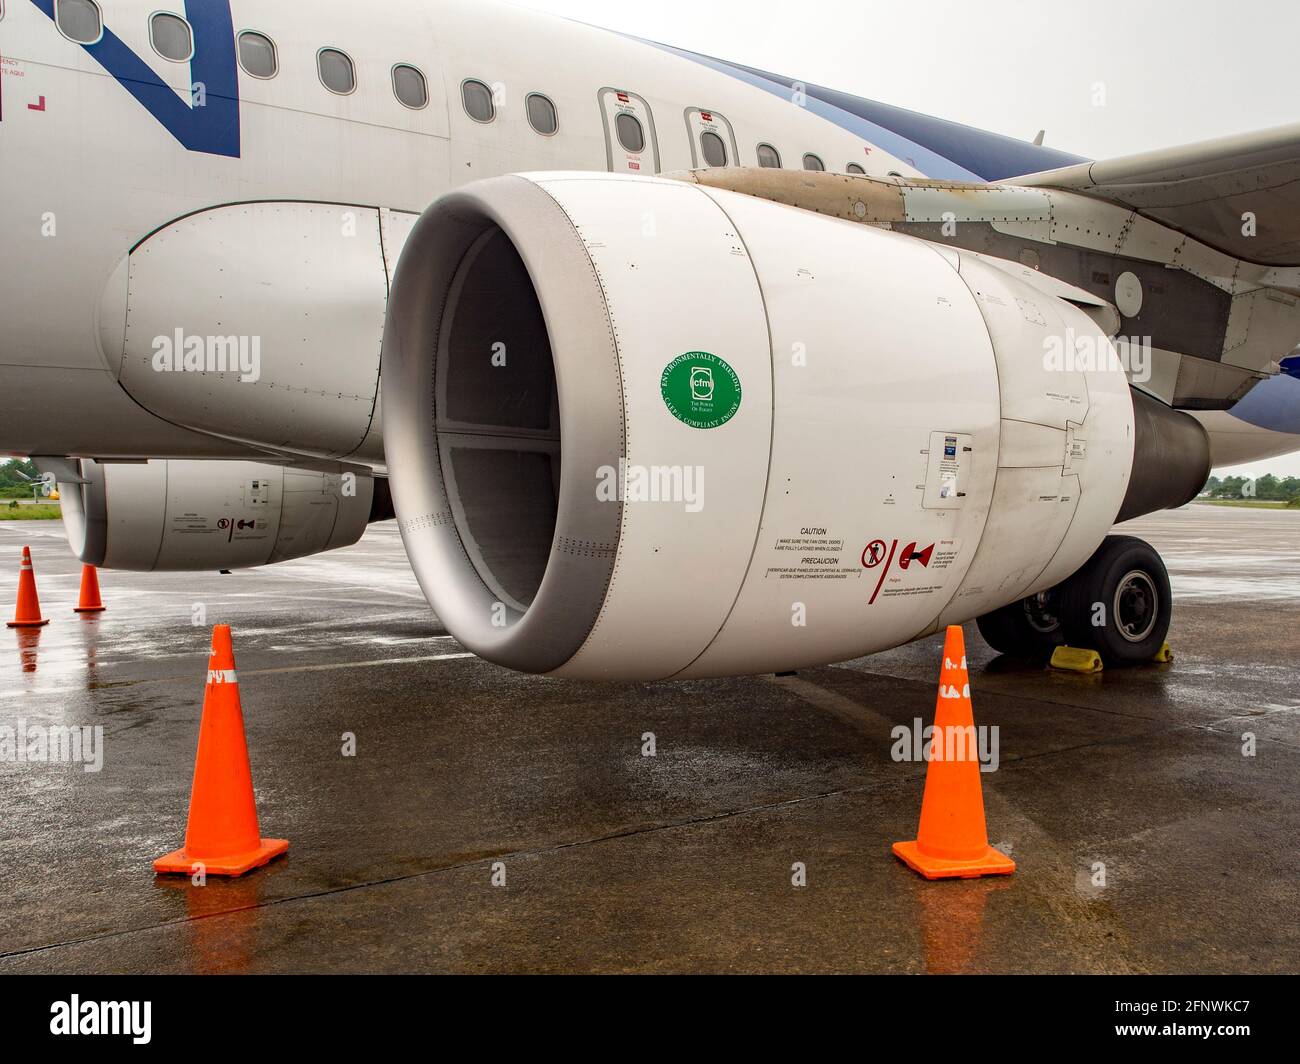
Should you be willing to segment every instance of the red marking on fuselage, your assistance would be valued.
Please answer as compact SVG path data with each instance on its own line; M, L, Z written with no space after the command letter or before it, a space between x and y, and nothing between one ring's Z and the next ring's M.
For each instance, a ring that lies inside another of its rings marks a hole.
M46 99L44 95L40 96L37 104L28 104L28 109L34 111L42 112L46 110Z
M873 605L877 598L892 564L898 545L898 540L894 539L891 543L889 550L888 556L882 569L880 578L872 595L869 601L869 605Z

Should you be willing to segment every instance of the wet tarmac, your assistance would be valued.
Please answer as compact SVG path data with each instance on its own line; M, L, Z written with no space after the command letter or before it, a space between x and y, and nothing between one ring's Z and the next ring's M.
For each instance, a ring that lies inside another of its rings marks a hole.
M79 569L56 522L0 522L0 605L12 610L22 543L31 544L48 628L0 632L0 724L102 726L102 766L0 761L0 972L806 972L1293 972L1300 968L1300 637L1300 513L1194 507L1127 525L1163 552L1175 585L1174 664L1084 678L998 659L967 625L976 722L1000 728L1000 769L983 777L990 836L1020 864L1009 879L925 883L890 856L890 842L915 836L924 766L891 760L891 728L933 713L940 640L794 676L651 685L581 684L516 676L464 654L423 604L392 524L373 527L358 546L326 556L232 575L101 573L107 614L74 615ZM238 881L154 878L149 863L182 842L211 624L231 623L263 833L292 840L289 855ZM646 732L654 733L656 757L641 756Z

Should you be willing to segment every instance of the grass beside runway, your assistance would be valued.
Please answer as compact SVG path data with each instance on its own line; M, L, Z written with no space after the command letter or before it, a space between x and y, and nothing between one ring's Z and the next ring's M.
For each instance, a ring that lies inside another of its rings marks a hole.
M1195 504L1202 505L1235 508L1247 508L1277 510L1289 510L1300 513L1300 500L1283 501L1275 500L1245 499L1197 499Z
M55 520L61 518L61 509L57 503L44 503L18 504L12 503L0 503L0 521L25 520Z

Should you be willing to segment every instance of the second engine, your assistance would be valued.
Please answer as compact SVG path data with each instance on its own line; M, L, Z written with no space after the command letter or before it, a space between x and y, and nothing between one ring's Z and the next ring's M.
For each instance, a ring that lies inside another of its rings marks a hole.
M371 475L334 474L252 462L226 461L155 460L136 463L79 462L81 483L59 482L63 519L72 551L84 562L108 569L192 571L254 567L311 555L356 543L368 525L377 491Z

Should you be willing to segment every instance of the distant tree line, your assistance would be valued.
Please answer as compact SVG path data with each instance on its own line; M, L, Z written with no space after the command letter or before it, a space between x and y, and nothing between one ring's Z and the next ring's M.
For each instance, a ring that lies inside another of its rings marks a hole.
M1211 475L1201 494L1218 499L1256 499L1266 501L1276 501L1300 508L1300 478L1292 476L1281 478L1269 474L1254 479L1240 476L1219 477Z

